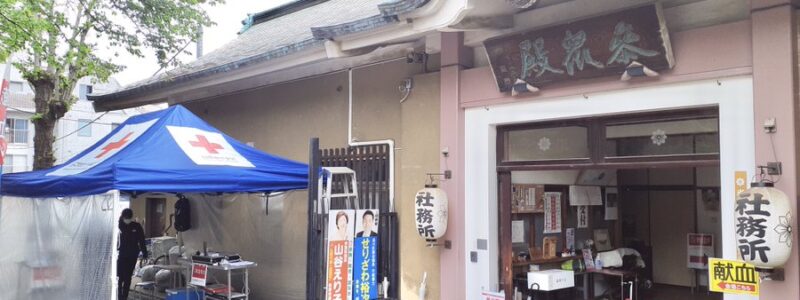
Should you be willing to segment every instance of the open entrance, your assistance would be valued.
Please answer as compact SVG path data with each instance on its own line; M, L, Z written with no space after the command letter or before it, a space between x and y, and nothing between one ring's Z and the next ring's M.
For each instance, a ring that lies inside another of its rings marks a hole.
M722 257L720 244L721 230L719 144L719 125L716 108L631 115L618 115L498 127L499 224L501 280L504 290L550 299L721 299L721 295L707 292L707 257ZM541 276L570 276L553 282L562 282L563 286L542 283ZM568 270L573 273L551 272L547 270Z

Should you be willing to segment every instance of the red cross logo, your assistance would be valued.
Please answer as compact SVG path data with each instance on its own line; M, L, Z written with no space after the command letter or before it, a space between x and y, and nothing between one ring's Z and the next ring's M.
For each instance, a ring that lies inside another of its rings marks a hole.
M128 142L128 138L134 133L130 132L126 135L120 140L116 142L112 142L107 145L103 148L102 147L103 152L102 152L94 158L100 158L102 157L113 150L121 148Z
M207 138L203 135L196 135L198 141L190 141L190 144L194 147L200 147L205 148L206 151L211 154L216 154L218 153L217 149L224 149L221 145L214 143L209 142Z

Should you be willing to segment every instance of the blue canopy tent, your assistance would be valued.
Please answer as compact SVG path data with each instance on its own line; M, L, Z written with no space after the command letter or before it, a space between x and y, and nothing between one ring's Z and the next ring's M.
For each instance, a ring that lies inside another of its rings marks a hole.
M112 190L138 192L269 192L307 188L308 165L267 154L240 142L220 132L180 105L176 105L164 110L136 116L129 119L98 142L67 162L49 169L30 172L3 174L0 194L28 197L50 197L79 196L100 194Z
M203 193L267 193L308 188L308 165L267 154L227 136L181 106L177 105L164 110L131 117L98 142L65 163L49 169L28 172L3 174L0 178L0 264L0 299L113 299L116 219L119 212L121 194L154 192L175 193L194 193L201 199Z

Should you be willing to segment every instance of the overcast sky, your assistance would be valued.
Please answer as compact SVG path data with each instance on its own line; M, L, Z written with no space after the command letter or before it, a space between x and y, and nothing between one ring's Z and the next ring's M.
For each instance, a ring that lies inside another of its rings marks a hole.
M225 4L216 6L207 10L210 17L217 25L204 28L204 35L203 48L204 53L208 53L237 37L237 33L242 27L241 21L246 18L248 13L254 13L266 10L293 1L291 0L226 0ZM124 86L149 77L153 75L159 68L158 64L152 55L144 58L138 58L128 55L124 55L120 54L120 59L116 62L127 66L126 70L112 76L117 79L120 84ZM193 60L193 57L181 57L181 61L186 62ZM196 45L191 45L189 49L192 53L195 53Z

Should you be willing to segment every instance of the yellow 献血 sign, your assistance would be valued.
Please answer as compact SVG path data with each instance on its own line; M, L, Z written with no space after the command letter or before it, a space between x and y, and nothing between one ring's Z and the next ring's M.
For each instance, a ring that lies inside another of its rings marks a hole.
M731 260L726 260L715 258L709 258L708 277L709 275L709 290L716 292L738 294L759 295L759 278L758 273L753 265L741 261Z

